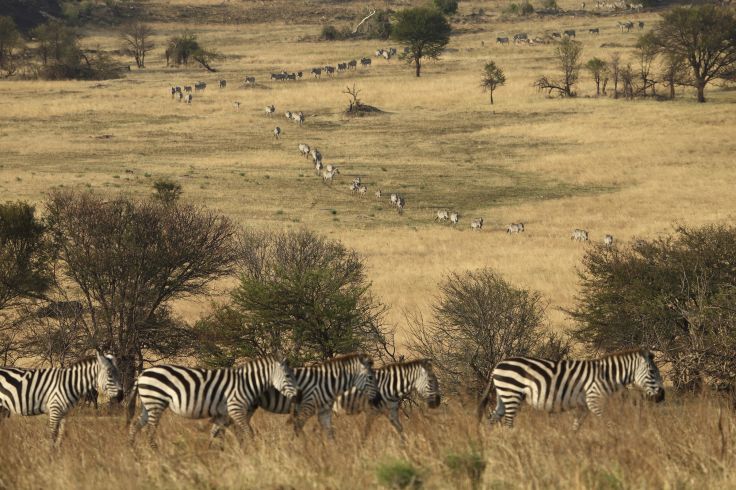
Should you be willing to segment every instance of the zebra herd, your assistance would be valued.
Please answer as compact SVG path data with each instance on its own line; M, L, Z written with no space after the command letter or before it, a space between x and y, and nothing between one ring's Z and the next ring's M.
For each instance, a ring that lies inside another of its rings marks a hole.
M511 39L507 36L502 36L496 37L496 44L509 45L512 39L515 45L524 44L532 45L539 44L547 44L557 39L568 38L576 38L577 32L575 29L568 29L561 32L557 31L549 32L549 31L542 35L530 38L528 33L522 32L513 35ZM628 21L622 22L618 21L617 27L623 32L630 32L636 24L632 21ZM588 34L596 36L600 34L600 27L587 28ZM638 21L637 25L640 30L645 28L645 21Z
M429 360L399 361L376 369L370 356L358 353L334 357L321 363L292 368L283 356L268 356L255 359L233 368L205 369L164 364L147 368L140 373L127 400L128 440L132 447L140 430L148 426L148 443L157 449L156 432L161 416L166 409L187 419L211 419L210 444L221 440L227 427L234 426L238 440L242 443L244 434L255 436L250 421L258 407L273 414L290 414L295 435L301 434L306 420L315 415L329 438L333 440L332 415L367 413L364 437L368 436L377 414L386 415L403 442L405 437L398 413L402 402L415 393L431 408L439 407L441 398L439 383ZM594 360L553 360L525 357L506 358L495 365L477 410L479 420L495 398L495 408L489 416L491 423L500 422L511 428L522 401L545 412L577 411L573 428L577 430L589 411L600 418L604 399L632 384L656 403L665 399L663 381L650 351L637 349L610 354ZM74 405L97 389L113 399L122 393L115 358L99 354L64 368L28 369L9 367L0 368L0 420L14 414L27 416L48 413L52 444L57 445L65 416ZM134 421L136 399L140 401L140 416Z
M370 58L362 56L359 60L353 59L344 62L340 62L335 65L328 65L310 68L308 74L317 79L321 78L323 73L331 77L338 73L346 72L350 70L356 70L359 63L364 67L368 67L372 64ZM270 74L270 81L294 81L303 79L307 71L302 70L294 72L289 72L285 71ZM247 81L249 77L246 77L246 84L255 83L254 77L252 82Z
M582 241L584 242L589 240L589 235L587 230L577 228L572 231L571 236L571 240L576 241ZM608 247L612 247L614 242L614 237L610 234L605 234L603 240L603 244Z

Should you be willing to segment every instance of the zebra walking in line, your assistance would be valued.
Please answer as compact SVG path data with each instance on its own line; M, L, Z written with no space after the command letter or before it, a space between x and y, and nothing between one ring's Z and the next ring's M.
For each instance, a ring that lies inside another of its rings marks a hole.
M317 415L320 423L330 439L334 439L334 430L331 425L332 407L335 400L340 394L354 389L369 399L373 399L377 393L372 359L364 354L349 354L335 357L317 365L298 368L294 368L294 377L301 393L301 400L297 405L293 415L294 430L297 435L301 434L306 421L313 415ZM276 414L289 414L291 407L289 400L276 390L268 389L259 398L256 404L251 406L245 418L245 423L251 431L250 420L258 407ZM213 437L217 436L217 427L213 427Z
M347 391L338 397L333 406L333 413L338 414L357 414L363 412L367 413L366 423L363 433L364 439L368 436L371 427L377 416L382 413L386 415L399 435L404 440L403 429L399 416L399 409L402 402L414 392L418 393L427 403L430 408L436 408L440 405L441 397L438 380L432 369L431 361L423 359L413 361L390 364L374 370L378 394L372 400L355 389Z
M47 414L52 445L57 445L63 431L64 417L80 400L84 399L94 390L105 393L109 398L116 398L123 392L114 358L97 353L96 356L79 361L67 367L34 369L7 367L0 368L0 420L13 414L28 416Z
M496 397L496 407L490 418L492 423L503 419L504 426L511 427L521 404L524 400L534 408L548 412L557 412L572 409L577 409L573 430L577 430L590 411L600 418L603 414L601 404L607 397L631 384L643 390L647 396L657 402L664 401L665 395L663 383L651 351L636 349L611 354L595 360L565 360L557 361L524 357L509 358L498 363L493 369L490 380L479 405L477 414L480 421L489 401Z
M139 419L130 425L128 441L133 446L137 434L144 426L149 425L148 437L150 446L157 449L155 433L162 414L168 407L177 415L193 419L211 418L214 425L211 435L212 439L221 435L226 427L235 422L240 442L246 429L252 435L247 415L261 395L271 388L285 397L289 405L293 399L298 402L299 392L293 373L284 357L263 357L248 362L240 367L219 369L206 369L169 365L160 365L143 370L136 381L128 407L128 420L133 419L136 391L141 403L141 413Z

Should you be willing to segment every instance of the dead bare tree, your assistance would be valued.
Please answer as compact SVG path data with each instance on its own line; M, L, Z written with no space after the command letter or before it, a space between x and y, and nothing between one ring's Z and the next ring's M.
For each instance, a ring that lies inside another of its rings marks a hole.
M575 95L573 88L578 79L581 66L580 59L582 52L582 43L566 38L559 43L555 50L555 54L558 61L562 76L559 80L550 78L546 76L542 76L535 81L534 86L540 90L547 90L550 95L552 91L556 91L562 96L572 97Z
M355 34L357 33L359 28L369 19L376 14L377 10L374 9L356 25L352 32Z
M138 68L145 68L145 54L153 49L154 43L150 40L154 32L147 25L140 22L135 22L124 27L121 32L121 36L123 44L123 51L127 54L133 56Z

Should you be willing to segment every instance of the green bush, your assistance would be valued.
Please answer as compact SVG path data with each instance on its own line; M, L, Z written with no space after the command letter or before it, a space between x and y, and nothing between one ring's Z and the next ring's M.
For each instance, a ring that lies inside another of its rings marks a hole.
M435 7L439 10L446 15L452 15L457 13L458 7L458 0L433 0Z
M397 460L379 465L376 471L378 482L383 486L390 489L421 488L422 482L419 471L410 463L405 461Z
M455 477L460 478L464 477L468 479L473 490L480 488L483 475L487 465L486 461L482 454L472 449L465 453L454 453L448 454L445 458L445 464L451 470Z
M336 27L332 25L325 25L322 30L320 37L320 39L330 41L339 39L340 34Z
M157 180L153 183L154 191L154 198L155 198L165 203L171 203L179 199L182 193L182 187L179 183L169 179L162 178Z

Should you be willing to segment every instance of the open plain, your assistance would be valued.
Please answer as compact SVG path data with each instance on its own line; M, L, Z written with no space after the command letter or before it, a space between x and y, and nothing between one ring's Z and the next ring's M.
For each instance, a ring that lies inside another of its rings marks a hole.
M587 246L570 239L571 230L584 227L598 244L609 233L620 243L670 232L677 224L733 223L736 140L736 90L709 86L706 104L697 104L693 92L680 88L676 101L595 98L595 83L583 72L576 99L549 98L532 87L536 76L555 73L551 45L497 45L495 37L576 29L584 48L583 59L618 52L633 64L632 49L640 32L622 33L615 23L621 20L645 21L645 31L658 19L658 11L596 14L579 10L578 2L559 2L568 15L503 18L501 1L463 1L452 23L455 29L448 51L437 61L427 63L419 79L403 61L375 59L373 51L393 41L318 41L322 24L347 25L362 17L364 2L153 0L141 3L152 20L156 45L143 70L133 69L121 80L51 82L14 80L0 82L0 199L41 202L47 190L60 187L148 195L156 178L168 177L182 184L185 199L219 210L247 227L278 229L306 227L344 242L365 257L374 294L390 308L387 321L396 326L398 344L406 343L405 313L429 313L440 280L449 272L492 266L513 284L540 291L548 303L549 327L564 333L570 321L561 310L574 306L581 258ZM614 400L610 410L616 431L593 419L577 435L569 431L571 417L523 412L514 431L476 427L472 404L451 400L436 411L417 409L406 424L408 443L403 448L385 420L365 443L360 439L361 417L337 420L338 442L328 443L311 423L305 439L294 439L283 418L259 414L254 421L259 437L242 450L230 439L225 453L208 449L206 423L164 419L160 457L142 448L136 454L124 445L123 419L98 416L80 408L67 424L66 440L58 453L45 451L44 420L15 417L0 425L0 488L369 488L378 486L377 466L399 458L416 464L426 488L470 488L470 482L443 464L449 454L478 451L487 463L481 488L736 488L736 418L714 398L675 398L657 409ZM213 74L196 67L166 68L162 50L167 38L186 30L226 55ZM331 185L323 183L297 149L299 142L320 148L326 162L342 171ZM508 82L495 92L493 107L480 87L481 68L492 59L505 70ZM363 57L373 57L372 66L320 79L309 77L309 68ZM121 43L114 28L86 28L83 44L113 51ZM345 87L355 84L363 101L384 111L362 117L347 117ZM209 85L188 104L176 102L169 93L171 85L190 85L201 79ZM209 303L201 300L180 303L180 313L194 321ZM304 80L282 83L267 79L280 70L305 72ZM435 222L436 210L459 211L457 226ZM406 196L406 210L400 215L387 199L393 191ZM307 119L301 127L283 118L286 110L303 111ZM354 195L348 186L357 175L368 188L367 196ZM507 235L507 224L525 222L524 234ZM471 232L470 221L483 216L483 231ZM276 105L274 117L265 116L264 106ZM257 78L254 86L242 85L245 75ZM277 124L284 132L278 140L271 133ZM386 2L397 10L410 2ZM227 87L219 90L216 80L227 79ZM600 36L586 32L598 26Z

